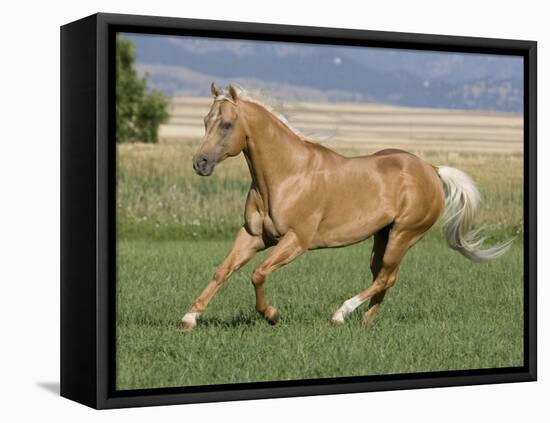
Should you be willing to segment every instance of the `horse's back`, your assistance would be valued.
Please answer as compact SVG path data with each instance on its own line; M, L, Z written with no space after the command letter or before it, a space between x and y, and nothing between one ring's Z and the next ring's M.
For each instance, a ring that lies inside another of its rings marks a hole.
M414 156L413 154L404 150L393 148L388 148L390 149L386 149L380 150L372 154L372 156L384 156L398 154L405 154Z
M372 172L373 168L378 172L382 173L388 178L396 177L400 178L407 174L413 177L420 178L425 178L439 186L440 182L437 173L437 168L412 153L399 149L392 148L380 150L370 155L356 157L351 159L356 159L354 164L358 167L364 167L366 172Z

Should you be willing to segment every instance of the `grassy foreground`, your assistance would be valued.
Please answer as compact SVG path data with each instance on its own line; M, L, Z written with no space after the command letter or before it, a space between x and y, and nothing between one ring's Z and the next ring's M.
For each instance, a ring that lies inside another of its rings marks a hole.
M230 247L230 241L166 241L128 240L119 242L119 277L117 285L117 389L130 389L311 378L519 366L523 363L523 283L522 250L520 239L503 259L489 264L474 264L447 248L440 234L434 231L410 251L403 262L397 284L388 294L372 327L366 329L361 320L365 305L351 315L343 326L334 326L329 319L341 302L363 289L370 280L368 265L371 241L343 249L310 252L271 275L266 287L269 301L280 309L281 321L272 327L254 311L254 294L250 279L251 271L266 253L260 254L222 287L194 331L185 335L178 332L178 323L183 313L203 287Z

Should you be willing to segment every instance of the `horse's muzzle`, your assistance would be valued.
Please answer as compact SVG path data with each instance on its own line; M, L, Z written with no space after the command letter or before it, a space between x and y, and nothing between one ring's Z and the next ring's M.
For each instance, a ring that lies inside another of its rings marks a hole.
M193 160L193 168L198 175L204 176L208 176L212 174L215 165L215 161L210 159L207 155L203 154L199 154L194 156L192 162Z

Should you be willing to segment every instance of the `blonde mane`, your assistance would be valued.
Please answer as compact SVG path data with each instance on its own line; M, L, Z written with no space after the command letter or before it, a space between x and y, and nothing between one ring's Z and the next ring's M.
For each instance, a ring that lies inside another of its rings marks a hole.
M261 100L256 97L251 96L245 89L239 86L234 86L237 91L238 97L243 100L249 102L256 104L264 109L280 122L284 125L295 135L300 139L304 141L309 141L301 132L291 125L287 118L264 100ZM233 100L227 92L223 92L217 96L214 101L218 101L225 100L235 104Z

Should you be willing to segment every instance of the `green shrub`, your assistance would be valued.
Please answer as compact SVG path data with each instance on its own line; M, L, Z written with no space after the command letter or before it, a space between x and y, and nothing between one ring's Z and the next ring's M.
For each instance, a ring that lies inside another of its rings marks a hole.
M168 98L158 91L147 87L147 77L139 78L135 68L135 49L132 41L118 36L116 46L116 139L118 143L138 142L151 143L158 143L158 127L168 119Z

